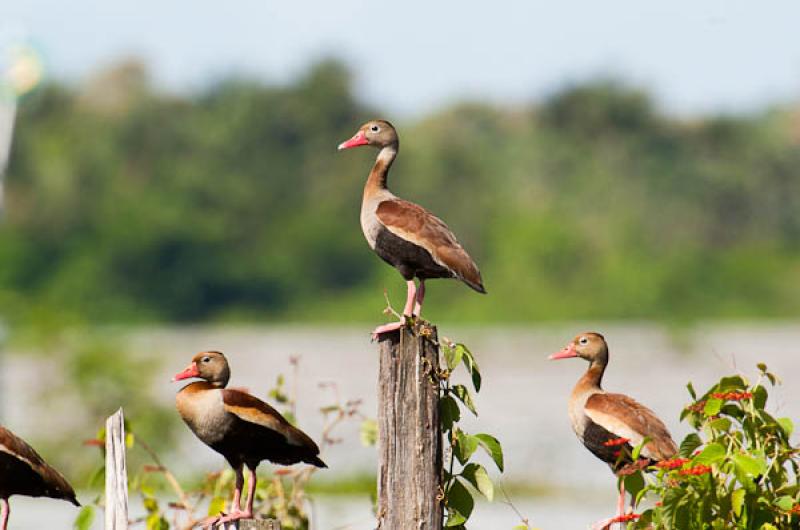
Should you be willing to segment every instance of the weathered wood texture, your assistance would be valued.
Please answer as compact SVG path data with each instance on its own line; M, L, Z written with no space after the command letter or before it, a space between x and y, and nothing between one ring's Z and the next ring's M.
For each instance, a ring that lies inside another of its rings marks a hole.
M123 412L121 408L106 420L106 455L105 478L105 530L128 530L128 495L125 435Z
M250 519L248 520L243 520L231 523L223 527L222 524L214 528L221 530L281 530L281 526L279 522L273 519L265 520Z
M404 327L398 332L384 335L379 344L380 360L378 387L379 468L378 483L378 528L382 530L438 530L442 528L443 509L440 499L442 476L442 437L439 417L437 372L439 355L435 328L426 328L432 333L428 339Z

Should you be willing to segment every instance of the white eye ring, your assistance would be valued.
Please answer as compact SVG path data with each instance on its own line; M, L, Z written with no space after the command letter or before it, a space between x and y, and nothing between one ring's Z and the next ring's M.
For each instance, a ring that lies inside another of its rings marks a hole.
M581 345L585 345L589 343L588 338L584 337L581 337L579 340L579 344Z
M371 127L371 131L374 132L378 132L380 128L376 125L374 125Z

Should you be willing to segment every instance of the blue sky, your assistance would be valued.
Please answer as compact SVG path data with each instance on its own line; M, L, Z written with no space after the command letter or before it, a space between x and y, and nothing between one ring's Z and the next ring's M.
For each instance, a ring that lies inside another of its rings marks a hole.
M535 101L563 85L596 76L617 76L650 89L665 108L685 114L756 109L772 102L800 99L800 2L794 0L760 2L733 0L672 0L668 2L643 2L639 0L609 0L604 2L495 0L491 2L411 1L391 3L361 0L275 2L268 0L135 0L4 0L0 5L0 42L26 35L44 51L50 76L75 80L123 56L139 56L149 64L157 82L173 90L195 89L226 75L242 73L273 81L286 81L318 57L338 56L352 66L359 95L394 114L417 116L453 99L484 99L498 102Z

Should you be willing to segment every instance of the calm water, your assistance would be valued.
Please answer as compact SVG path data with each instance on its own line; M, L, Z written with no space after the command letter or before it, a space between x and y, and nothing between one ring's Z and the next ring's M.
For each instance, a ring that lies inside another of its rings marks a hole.
M506 455L506 479L548 485L554 496L512 499L519 510L536 526L545 529L581 529L600 518L610 515L614 508L614 480L607 467L595 460L573 437L566 414L566 400L573 384L587 366L580 360L548 362L546 356L562 347L575 333L592 327L605 334L611 346L611 363L604 382L606 389L630 394L660 413L677 440L687 432L678 422L678 413L687 400L685 384L690 379L699 389L736 370L753 375L756 362L764 361L784 379L784 385L771 393L772 407L779 415L800 418L800 325L727 324L703 326L677 336L656 325L563 325L533 329L508 328L450 329L440 325L440 334L467 343L477 356L484 375L484 388L476 400L481 417L467 421L468 432L490 431L502 440ZM270 387L278 373L290 373L289 355L300 355L300 377L297 383L299 424L313 436L321 430L318 408L330 402L331 391L318 388L319 382L336 382L342 399L363 398L365 414L375 416L376 348L369 341L367 327L347 329L286 327L278 328L191 328L138 331L129 337L135 351L158 355L161 385L156 385L159 400L170 406L178 387L169 383L170 376L184 367L194 351L218 349L227 353L233 369L232 384L260 393ZM47 405L47 422L42 422L42 405L34 402L38 388L49 374L57 376L57 366L17 354L7 359L1 386L15 399L13 408L4 402L4 421L18 433L35 440L73 415L69 395ZM317 498L317 530L373 528L368 498ZM360 446L356 423L336 432L346 443L330 448L323 456L332 469L319 473L319 480L335 473L350 475L375 469L375 449ZM75 511L66 503L15 498L11 529L69 528ZM170 464L181 474L190 466L217 470L223 460L187 433ZM512 509L498 501L477 505L470 528L492 530L513 527L519 520Z

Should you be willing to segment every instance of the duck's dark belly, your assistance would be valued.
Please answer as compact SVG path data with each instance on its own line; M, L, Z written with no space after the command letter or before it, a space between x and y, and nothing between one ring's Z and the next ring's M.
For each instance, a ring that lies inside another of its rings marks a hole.
M631 456L632 452L632 447L627 443L620 445L607 445L608 442L621 438L606 429L590 420L589 419L584 430L582 440L584 444L596 457L610 465L615 472L624 466L632 462Z
M16 494L36 497L48 495L48 487L39 475L33 471L29 466L16 458L4 452L0 452L0 498L7 498L8 496Z
M376 237L374 250L379 257L397 269L406 280L410 280L415 277L422 279L433 278L450 278L455 276L450 270L436 263L431 255L427 250L396 235L387 229L382 227Z

